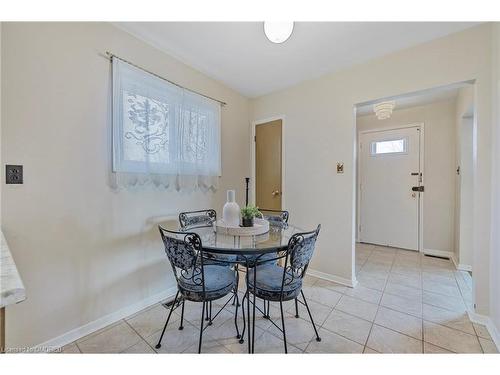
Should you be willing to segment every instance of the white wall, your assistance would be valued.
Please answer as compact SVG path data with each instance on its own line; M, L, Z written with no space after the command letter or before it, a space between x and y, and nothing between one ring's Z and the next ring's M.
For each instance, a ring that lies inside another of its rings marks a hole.
M3 165L3 160L1 156L1 144L2 122L2 110L1 112L2 104L2 99L1 93L2 81L1 76L2 78L2 26L3 22L0 22L0 168L4 168ZM3 185L3 181L0 181L0 198L1 194ZM0 227L2 222L1 215L1 199L0 200Z
M473 263L478 270L475 280L477 311L488 314L489 310L489 261L490 237L485 234L491 223L491 43L492 29L491 24L484 24L477 27L395 53L367 63L321 77L275 93L252 100L252 119L256 120L282 114L286 116L285 127L286 160L284 193L294 221L306 228L313 228L318 222L323 224L315 256L311 268L349 280L354 279L355 191L355 129L354 106L372 100L475 79L477 124L477 148L474 161L476 167L474 201L474 221L476 225L474 235L475 258ZM338 160L344 162L345 173L335 174L335 164Z
M102 317L161 294L174 286L174 280L161 243L156 224L161 217L184 210L212 207L221 210L227 187L238 188L238 200L243 201L244 178L249 172L248 102L246 98L109 24L103 23L4 23L2 37L2 126L2 162L24 164L26 181L22 186L6 185L2 192L2 226L27 289L27 301L7 309L7 343L9 347L39 344ZM101 56L107 49L174 81L227 102L222 111L222 177L218 193L167 192L150 188L133 191L113 192L109 186L110 158L110 61Z
M423 214L423 250L435 250L452 252L454 247L454 220L455 198L455 98L415 107L395 110L390 118L385 120L378 120L374 114L366 115L357 117L357 131L361 131L395 127L418 123L424 123L424 184L425 188Z
M456 139L456 146L457 144L455 159L456 166L460 166L460 175L456 175L456 200L457 210L455 219L455 247L454 251L455 263L462 269L471 269L473 261L473 194L474 140L474 93L473 86L461 88L458 93L455 117Z
M492 191L493 201L493 217L491 229L492 233L491 260L490 268L491 282L490 298L491 300L491 317L493 325L496 327L496 333L495 340L498 347L500 347L500 229L500 139L500 24L496 23L494 27L493 60L493 77L492 81L493 85L494 121L494 134L493 181L493 187Z

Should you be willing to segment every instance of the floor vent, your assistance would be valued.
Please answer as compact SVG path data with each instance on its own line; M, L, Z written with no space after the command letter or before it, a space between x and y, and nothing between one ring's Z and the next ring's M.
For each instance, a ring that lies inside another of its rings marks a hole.
M450 258L448 257L433 255L429 254L424 254L424 256L429 257L441 259L448 260L450 260Z

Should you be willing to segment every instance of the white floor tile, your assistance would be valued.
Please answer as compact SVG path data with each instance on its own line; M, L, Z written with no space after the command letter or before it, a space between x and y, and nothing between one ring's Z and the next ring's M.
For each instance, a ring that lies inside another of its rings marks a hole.
M332 354L341 353L362 353L364 348L359 344L346 338L336 334L328 331L322 328L320 331L321 342L317 342L316 340L311 340L309 344L306 349L306 353L328 353Z
M323 328L338 334L358 343L363 345L365 344L372 326L371 322L362 319L335 309L334 309L323 325Z
M350 314L369 321L373 321L375 317L378 307L377 305L344 295L339 302L336 307L337 310Z
M470 335L466 333L433 323L424 321L424 341L457 353L483 353L477 337L474 335Z
M382 353L423 353L423 345L422 341L399 333L377 325L373 325L367 344L368 347Z
M414 316L393 310L386 308L381 306L378 311L375 321L376 324L393 330L407 335L415 338L422 341L422 319L418 318Z

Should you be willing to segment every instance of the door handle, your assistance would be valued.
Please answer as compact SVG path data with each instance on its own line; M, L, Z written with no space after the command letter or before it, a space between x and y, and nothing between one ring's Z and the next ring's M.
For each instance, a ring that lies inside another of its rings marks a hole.
M412 191L417 192L424 192L424 186L413 186L412 189Z
M273 196L276 196L280 194L279 190L276 190L271 193Z

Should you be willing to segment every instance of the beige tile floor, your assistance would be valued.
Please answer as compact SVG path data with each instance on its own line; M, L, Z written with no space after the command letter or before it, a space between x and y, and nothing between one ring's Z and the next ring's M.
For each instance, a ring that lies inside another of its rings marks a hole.
M314 332L304 307L300 306L300 318L294 318L294 304L286 303L286 327L289 353L497 353L496 347L484 326L471 323L466 311L472 308L472 280L468 273L455 270L450 261L424 256L414 252L363 244L358 244L356 248L356 267L359 284L353 289L334 283L308 276L305 281L304 290L323 341L315 342ZM167 311L160 303L79 340L63 348L63 353L157 353L154 348L164 323ZM160 353L196 353L197 349L201 304L186 302L184 330L178 330L180 309L174 313L164 338ZM202 353L245 353L247 349L246 341L242 346L236 339L233 319L234 307L229 304L218 317L212 326L205 330ZM255 351L259 353L283 353L282 335L269 321L257 316ZM271 305L271 318L280 325L278 305Z

